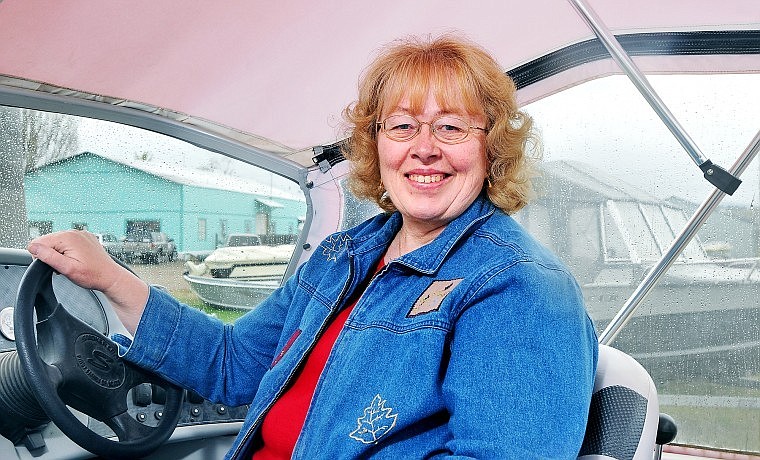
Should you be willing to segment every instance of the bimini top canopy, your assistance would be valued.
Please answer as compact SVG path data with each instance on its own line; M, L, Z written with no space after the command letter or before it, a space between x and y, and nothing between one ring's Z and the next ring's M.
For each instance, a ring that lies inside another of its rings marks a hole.
M333 0L273 2L231 0L219 3L196 0L119 0L107 2L52 2L41 0L0 0L0 84L56 93L63 93L159 113L274 152L289 154L344 138L341 110L355 98L358 76L380 47L396 38L412 35L436 35L447 32L461 34L481 44L496 56L505 69L544 68L548 61L534 61L537 57L575 45L583 58L592 62L565 73L567 53L552 63L554 76L547 79L525 77L521 84L521 101L531 100L596 76L615 72L615 64L589 58L582 44L594 35L567 0L536 0L529 2L489 0L468 3L457 0L358 2ZM708 0L588 0L588 4L618 37L654 32L760 30L760 10L756 0L731 0L725 3ZM754 63L741 65L744 70L760 71L760 61L753 55ZM643 70L656 70L645 58L636 58ZM699 60L687 63L697 71L708 70ZM671 59L667 66L684 66L676 59Z

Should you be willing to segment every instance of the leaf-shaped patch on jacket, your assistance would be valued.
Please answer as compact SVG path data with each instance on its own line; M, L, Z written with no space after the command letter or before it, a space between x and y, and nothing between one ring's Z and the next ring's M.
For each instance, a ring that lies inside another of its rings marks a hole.
M357 427L354 431L350 433L350 437L363 443L370 444L377 442L383 436L389 432L395 425L398 414L392 414L392 408L385 408L386 401L379 394L374 397L370 406L364 408L364 412L363 416L357 419Z

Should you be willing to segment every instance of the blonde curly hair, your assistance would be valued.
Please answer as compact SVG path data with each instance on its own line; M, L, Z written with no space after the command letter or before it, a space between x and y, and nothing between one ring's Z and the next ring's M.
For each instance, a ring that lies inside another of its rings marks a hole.
M425 40L415 37L393 42L365 71L359 83L358 99L344 110L344 118L351 125L350 136L344 148L344 154L352 163L349 184L351 191L358 197L372 200L387 212L396 210L381 182L378 156L376 124L386 108L394 109L402 99L408 96L413 110L418 110L423 106L430 87L432 87L438 103L443 110L459 109L463 106L470 116L484 116L487 121L486 152L488 167L488 177L485 185L489 199L498 207L509 215L522 208L532 195L533 162L540 157L540 145L532 129L532 119L518 109L515 99L516 86L490 55L480 47L460 37L445 35L437 38Z

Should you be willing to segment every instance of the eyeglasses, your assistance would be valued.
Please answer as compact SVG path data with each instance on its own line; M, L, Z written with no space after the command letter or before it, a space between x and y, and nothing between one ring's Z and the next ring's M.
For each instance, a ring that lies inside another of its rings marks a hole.
M452 144L463 142L474 129L487 132L486 128L471 126L465 121L459 118L447 115L439 117L430 122L422 122L410 115L391 115L381 122L377 122L377 128L383 132L390 139L401 142L410 140L416 136L420 131L423 124L429 125L434 136L443 143Z

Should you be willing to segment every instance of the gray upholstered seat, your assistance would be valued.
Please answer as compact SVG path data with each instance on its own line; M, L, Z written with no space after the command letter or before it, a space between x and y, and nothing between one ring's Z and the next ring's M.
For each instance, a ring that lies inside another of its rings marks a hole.
M597 370L585 438L578 459L589 460L652 460L655 454L659 415L659 406L656 388L648 372L636 361L624 352L608 346L600 345Z

